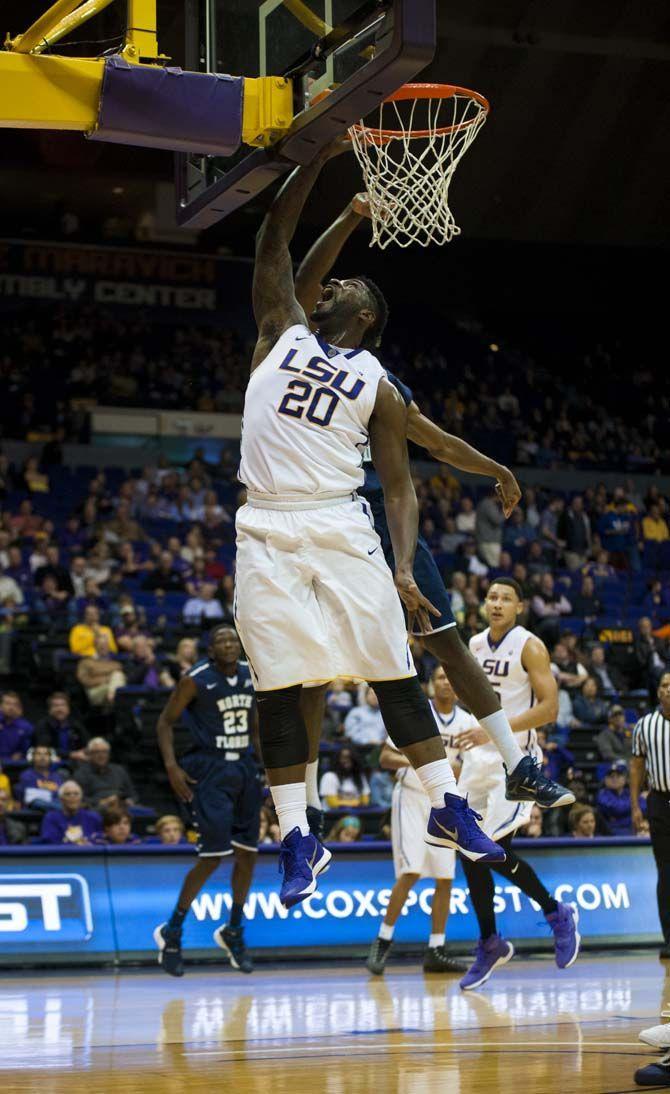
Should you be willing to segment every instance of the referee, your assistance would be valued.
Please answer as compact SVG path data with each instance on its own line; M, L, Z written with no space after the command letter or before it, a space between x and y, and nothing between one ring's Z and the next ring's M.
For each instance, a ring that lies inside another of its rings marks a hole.
M647 811L652 845L658 872L657 895L659 914L664 940L660 954L662 958L670 959L670 672L666 671L661 677L658 688L659 709L647 714L638 721L633 732L632 750L633 754L630 764L630 788L633 825L637 832L641 829L643 818L639 805L639 798L646 774L650 790L648 798Z

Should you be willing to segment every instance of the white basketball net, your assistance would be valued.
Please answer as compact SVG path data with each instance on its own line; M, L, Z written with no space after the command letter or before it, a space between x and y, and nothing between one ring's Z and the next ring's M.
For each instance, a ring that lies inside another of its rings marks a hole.
M471 95L455 93L446 98L421 98L381 103L375 123L363 122L349 130L356 156L363 172L372 220L372 244L384 248L393 242L404 248L415 243L425 247L431 243L444 244L460 233L448 204L449 186L457 165L486 120L487 108ZM388 130L398 130L397 135L389 136ZM387 131L382 138L379 131Z

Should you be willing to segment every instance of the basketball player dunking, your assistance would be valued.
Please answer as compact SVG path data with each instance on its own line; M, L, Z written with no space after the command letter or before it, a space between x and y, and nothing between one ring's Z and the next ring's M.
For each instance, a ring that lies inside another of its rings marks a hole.
M535 801L545 809L574 803L574 796L563 787L546 778L532 757L521 750L498 697L478 663L470 655L458 633L446 589L428 545L419 536L414 565L414 576L419 587L439 610L439 617L424 618L414 630L428 649L443 665L460 698L486 730L502 757L507 774L506 793L510 801ZM408 438L427 449L433 457L463 470L495 478L505 514L509 516L520 498L520 490L512 473L456 437L447 434L420 412L408 387L391 374L386 373L408 408L406 424ZM343 282L330 280L323 291L322 286L349 235L367 214L366 195L357 195L344 212L315 243L299 267L296 279L297 298L318 327L322 313L312 311L320 294L338 291ZM307 770L308 801L311 821L317 830L320 820L317 784L318 749L322 723L325 688L313 688L303 692L303 709L310 737L310 760ZM392 570L396 563L383 503L383 494L373 454L366 450L363 454L365 465L365 483L360 493L368 500L387 561ZM379 345L381 329L374 330ZM379 619L383 627L385 617L380 612Z
M406 441L406 407L372 352L386 319L386 305L378 288L363 276L328 285L313 308L314 334L296 297L289 246L307 197L334 146L294 172L278 193L258 233L253 283L253 304L258 333L245 400L239 477L247 489L247 503L237 512L236 618L253 677L258 703L260 745L281 830L282 902L289 908L314 893L317 876L327 867L332 854L310 833L306 815L307 732L300 705L302 685L324 683L335 676L367 680L374 687L389 735L410 761L431 801L429 837L474 859L500 861L505 852L481 833L473 813L459 794L443 743L411 660L399 594L408 612L425 626L434 608L419 590L412 573L417 536L418 506L411 479ZM375 458L396 562L395 586L367 507L355 493L364 481L360 454L369 441Z
M523 606L521 589L514 579L500 578L489 586L485 606L490 627L470 640L470 650L498 693L521 748L539 764L543 758L537 743L536 729L555 721L558 708L558 689L550 667L549 653L543 642L517 622ZM529 822L532 803L510 803L505 796L505 782L495 747L480 727L463 732L453 743L463 752L459 788L482 818L485 831L505 848L506 862L494 866L497 871L539 904L554 935L556 963L560 969L569 967L579 955L580 938L577 930L578 914L572 906L557 902L546 889L530 865L517 856L511 846L514 831ZM487 980L494 969L510 960L514 953L513 945L496 933L494 909L494 884L490 868L472 872L464 858L463 865L480 931L480 937L474 962L460 983L464 990L476 989Z

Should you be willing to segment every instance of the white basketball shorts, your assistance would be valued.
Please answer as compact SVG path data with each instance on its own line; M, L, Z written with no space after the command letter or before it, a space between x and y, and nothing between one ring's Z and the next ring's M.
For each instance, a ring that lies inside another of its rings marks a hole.
M458 793L467 797L469 806L482 816L481 828L494 841L529 823L533 802L510 802L505 796L505 774L501 757L497 753L493 754L487 749L474 748L463 753L463 761L458 783ZM538 745L528 750L535 760L542 763L542 752Z
M455 851L448 848L429 845L425 841L428 820L431 806L428 797L423 791L404 786L400 780L394 785L392 801L391 827L393 859L396 879L405 874L416 874L423 878L444 879L453 879L455 872Z
M366 502L353 496L314 508L269 508L254 502L244 506L237 512L236 622L257 690L273 690L298 684L318 684L340 677L373 682L412 677L416 672L407 641L406 626L401 604Z

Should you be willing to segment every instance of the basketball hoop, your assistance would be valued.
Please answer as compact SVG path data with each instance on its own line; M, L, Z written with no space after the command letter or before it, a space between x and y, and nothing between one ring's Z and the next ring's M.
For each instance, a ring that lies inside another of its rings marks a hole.
M369 202L373 232L371 245L376 244L383 249L393 241L403 248L415 243L425 247L431 243L444 244L461 233L448 206L448 190L455 169L486 120L489 110L489 102L477 92L451 85L410 83L402 86L379 106L376 127L362 120L349 130L356 156L362 169Z

